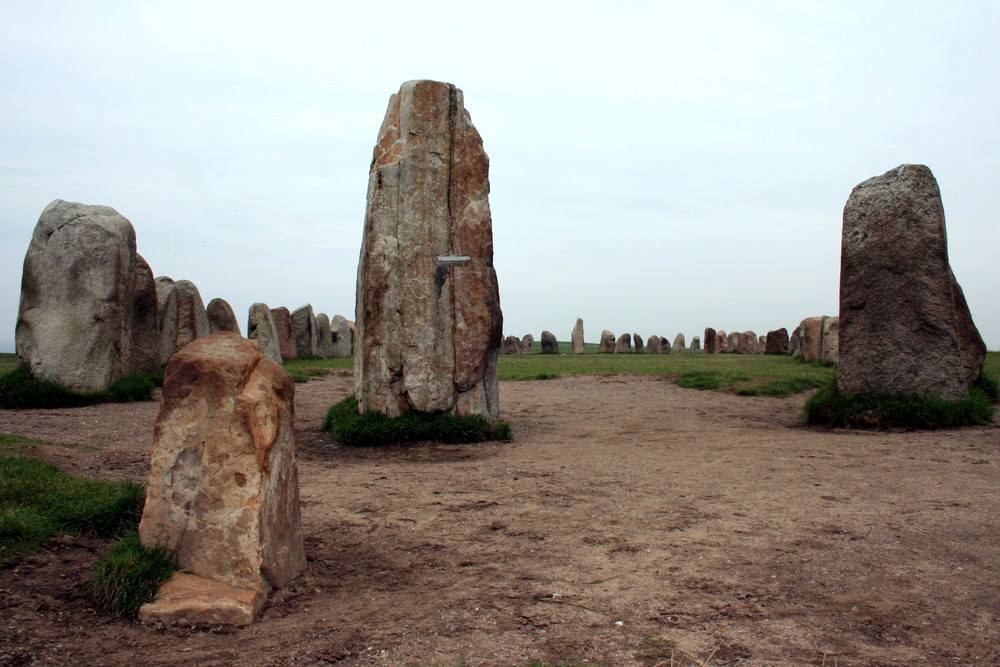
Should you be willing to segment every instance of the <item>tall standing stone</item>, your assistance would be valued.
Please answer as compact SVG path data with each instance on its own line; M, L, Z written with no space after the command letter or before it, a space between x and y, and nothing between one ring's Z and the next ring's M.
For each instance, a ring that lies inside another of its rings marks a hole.
M683 333L678 333L675 337L670 349L671 354L682 354L687 352L686 347L685 338Z
M311 304L306 304L293 311L291 315L297 357L318 356L318 335L316 329L316 320Z
M530 355L531 354L535 354L534 344L534 340L533 335L529 333L524 335L521 340L521 346L522 354Z
M800 358L804 357L803 340L803 329L800 323L800 325L794 329L789 339L789 343L788 354L794 358Z
M176 350L176 346L178 322L178 306L176 285L172 279L166 276L155 277L155 283L158 307L160 364L166 364Z
M493 263L492 223L489 202L488 160L480 136L465 109L462 92L453 85L431 81L409 81L391 97L374 152L370 173L364 234L358 273L356 311L357 333L354 355L355 388L361 412L377 411L395 415L411 411L480 414L494 421L500 416L496 363L502 340L502 320L497 279Z
M689 350L690 354L701 354L702 350L700 338L699 336L694 336L692 339Z
M585 350L584 335L584 327L582 318L577 318L574 328L571 335L571 353L575 355L578 354L584 354Z
M752 331L747 331L739 334L739 350L741 354L757 354L759 350L759 342L756 333Z
M521 355L523 352L520 339L514 335L505 337L502 343L502 352L506 355Z
M165 374L161 409L155 423L148 489L139 532L142 545L174 548L181 569L161 588L156 600L140 609L141 620L204 625L221 623L244 625L251 622L272 589L285 586L305 568L304 540L301 526L294 435L294 382L280 366L263 357L258 344L230 332L220 332L194 341L172 357Z
M822 340L822 354L821 359L824 364L837 364L839 360L839 317L830 317L825 319L823 323Z
M210 333L216 333L220 331L224 331L241 335L241 331L237 319L233 310L229 303L223 299L219 298L213 298L206 307L206 313L208 318Z
M319 356L325 358L329 358L333 357L333 342L331 325L330 320L328 315L324 313L319 313L316 317L317 347Z
M724 330L719 330L716 335L716 343L717 353L727 353L731 352L729 340L729 336Z
M44 209L35 228L24 260L20 303L15 332L15 344L18 360L39 377L78 391L104 390L125 376L140 370L147 370L155 340L139 341L136 336L155 337L156 299L151 274L146 264L136 253L135 231L131 223L111 207L93 206L55 200Z
M714 354L718 352L716 337L717 333L715 329L709 327L704 330L704 352L707 354Z
M822 361L823 355L823 325L828 316L817 316L804 319L800 324L802 332L802 339L801 346L803 359L808 362L815 361Z
M742 334L739 332L732 332L727 335L727 339L728 351L735 354L740 352L740 341Z
M620 354L632 354L631 334L624 333L619 336L615 344L614 352Z
M249 310L248 323L248 338L257 341L265 357L279 364L283 362L280 347L280 340L273 317L273 312L266 304L258 302L253 304Z
M141 372L151 376L157 374L161 366L159 341L160 333L157 288L152 269L140 255L136 254L136 260L133 272L133 292L131 317L133 330L132 334L133 344L131 353L132 359L131 365L135 372Z
M280 307L271 310L272 314L272 318L277 332L280 352L283 360L287 361L292 360L297 358L297 350L295 336L294 326L292 322L290 311L285 307Z
M333 350L332 357L339 358L348 357L352 356L353 346L353 331L349 323L343 315L336 314L331 321L331 335L333 346Z
M646 343L646 354L661 354L660 342L660 337L656 335L652 335L647 338Z
M541 332L541 344L542 354L559 354L560 352L558 342L555 335L551 332L546 330Z
M632 337L633 342L634 350L636 354L645 354L644 344L643 340L638 333L634 333Z
M670 342L665 338L667 337L659 337L660 349L661 354L667 354L671 353L671 346Z
M765 353L771 355L781 355L788 354L789 342L789 336L786 328L783 327L777 330L773 330L769 331L766 337Z
M598 351L600 353L613 353L615 349L616 339L613 333L608 330L602 330Z
M210 334L210 330L207 312L197 286L193 282L186 280L180 280L175 282L178 304L178 318L177 339L175 345L175 351L180 349L188 343Z
M985 357L979 336L949 264L943 206L938 185L930 169L923 165L905 164L855 186L845 206L843 217L840 294L840 318L838 387L846 393L913 393L953 400L965 397L972 377L978 375Z

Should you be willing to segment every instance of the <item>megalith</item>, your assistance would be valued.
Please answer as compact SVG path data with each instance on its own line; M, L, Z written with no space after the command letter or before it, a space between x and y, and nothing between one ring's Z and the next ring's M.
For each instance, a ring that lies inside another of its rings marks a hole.
M835 316L826 318L823 323L821 361L826 364L837 364L839 355L839 317Z
M803 329L800 323L800 325L794 329L789 339L789 343L788 354L794 358L800 358L804 357L803 340Z
M353 332L350 324L343 315L336 314L331 321L331 335L333 350L332 357L340 358L345 357L351 357L353 352Z
M163 386L163 400L155 425L147 494L138 534L145 547L157 545L175 549L181 570L162 586L155 600L140 609L140 620L189 625L250 624L273 588L284 587L305 568L294 441L294 381L281 367L263 356L258 344L227 331L195 340L175 354L167 365Z
M752 331L746 331L739 334L739 350L741 354L757 354L759 350L759 341L756 333Z
M178 298L175 282L167 276L161 276L155 278L159 327L159 360L161 365L167 363L176 350L178 319Z
M504 355L521 355L523 352L520 339L515 335L509 335L502 341L502 350Z
M687 352L685 338L683 333L678 333L675 337L670 349L671 354L682 354Z
M258 302L250 307L248 319L248 338L258 343L264 356L280 365L283 361L280 349L280 340L273 317L273 312L266 304Z
M953 400L966 396L970 382L979 375L986 352L951 268L948 256L944 210L938 185L930 169L923 165L905 164L859 184L853 190L844 208L841 259L838 388L846 393L910 393Z
M603 330L600 339L598 351L600 353L612 353L615 351L616 339L613 333L607 330Z
M671 353L671 343L665 338L667 337L659 337L660 349L661 354L667 354Z
M643 340L638 333L633 333L632 340L635 354L645 354L644 344Z
M614 353L623 354L632 354L632 346L631 335L627 333L624 333L620 335L615 343Z
M294 328L291 317L290 311L285 307L271 309L273 322L277 332L280 352L283 360L292 360L297 358L297 351Z
M529 333L524 335L521 340L521 348L522 354L530 355L535 353L534 344L534 340L533 335Z
M177 291L178 313L177 339L175 346L175 352L192 341L208 335L210 330L207 312L197 286L189 280L177 280L174 285Z
M740 341L742 336L741 332L732 332L727 335L728 352L733 353L740 353Z
M329 358L333 357L333 342L331 325L329 317L326 313L318 313L316 317L317 347L319 356L325 358Z
M661 354L660 340L659 336L655 335L652 335L647 338L646 343L646 354Z
M358 272L354 356L355 391L361 412L378 411L394 416L411 411L465 415L480 414L493 421L500 417L496 364L503 336L498 282L493 262L492 222L489 201L488 159L480 136L464 106L463 93L452 84L426 81L408 81L391 97L374 152L370 172L364 232Z
M206 307L206 312L209 324L209 333L216 333L220 331L225 331L241 335L239 324L232 308L228 302L220 298L213 298Z
M551 332L546 330L541 332L541 348L542 354L559 354L560 352L558 342L555 335Z
M730 349L729 336L724 330L719 330L716 335L716 345L717 353L728 353L732 351Z
M783 327L779 329L769 331L766 337L765 354L774 355L783 355L788 353L789 341L788 331Z
M800 326L802 334L801 339L801 346L803 359L808 362L815 361L822 361L823 355L823 325L828 316L816 316L807 318L801 321Z
M690 354L699 354L703 353L699 336L694 336L692 339L689 350Z
M571 335L571 353L575 355L578 354L584 354L585 350L584 333L584 327L582 318L577 318L574 328Z
M704 330L704 352L707 354L714 354L718 352L716 338L717 333L715 329L709 327Z
M131 222L112 208L55 200L42 211L24 259L19 309L15 331L15 347L19 363L29 368L36 376L78 391L102 391L122 378L137 371L151 372L152 361L159 361L155 353L157 321L155 285L148 265L137 255L135 232Z
M318 356L318 335L316 329L316 320L311 304L306 304L293 311L291 315L297 357Z

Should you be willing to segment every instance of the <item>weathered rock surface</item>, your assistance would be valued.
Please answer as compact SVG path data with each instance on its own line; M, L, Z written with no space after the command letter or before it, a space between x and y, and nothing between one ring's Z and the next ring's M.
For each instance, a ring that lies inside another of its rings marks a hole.
M671 346L670 342L663 336L659 337L660 349L660 354L669 354L671 351Z
M656 335L652 335L647 338L646 343L646 354L661 354L660 342L660 337Z
M728 351L731 353L736 353L740 352L740 348L741 332L732 332L727 335L727 339Z
M292 322L290 311L285 307L280 307L271 310L272 314L272 318L277 332L280 352L283 360L287 360L297 359L297 350L295 338L294 326Z
M725 331L719 330L716 335L716 345L717 353L726 353L730 352L729 337Z
M529 333L523 336L521 340L521 346L522 354L535 354L534 344L534 340L533 335Z
M208 335L210 331L207 312L197 286L193 282L186 280L175 281L175 287L177 291L178 311L178 319L177 336L175 347L175 352L192 341Z
M839 352L839 317L830 317L825 319L823 323L822 340L822 358L823 363L834 364L838 364Z
M159 354L160 364L166 364L176 350L176 346L178 322L178 310L177 293L175 282L166 275L155 278L159 327Z
M516 335L509 335L503 340L502 349L503 354L510 355L521 355L522 353L521 341Z
M801 346L803 359L808 362L819 360L821 361L823 357L823 324L827 316L808 317L799 324L802 331L802 341Z
M273 317L273 312L266 304L258 302L253 304L249 310L248 325L248 338L258 343L265 357L278 364L283 361L280 349L280 340Z
M546 330L541 332L541 349L543 354L559 354L560 352L558 342L555 335L551 332Z
M131 223L112 208L55 200L44 209L35 228L24 260L20 303L15 333L15 345L19 363L29 367L36 376L78 391L104 390L125 376L140 370L148 371L157 326L156 295L148 265L136 253L135 231Z
M789 341L789 354L793 357L804 357L803 340L803 330L801 325L794 329Z
M682 354L686 352L686 344L684 335L682 333L678 333L675 337L670 349L670 354Z
M613 333L607 330L603 330L600 339L598 353L613 353L615 349L616 339Z
M585 350L584 335L584 326L582 318L578 318L571 335L571 354L584 354Z
M739 334L739 350L741 354L757 354L759 350L759 342L756 333L752 331L746 331Z
M362 411L372 410L395 415L410 411L479 414L495 421L500 416L496 363L502 340L502 320L497 279L493 262L492 222L489 201L488 160L479 134L465 109L462 92L453 85L431 81L409 81L391 98L374 151L370 174L362 252L358 270L354 364L355 390ZM469 257L451 263L441 257Z
M291 315L293 329L295 338L296 357L315 356L319 355L318 342L318 334L316 328L316 319L311 304L306 304L293 311Z
M643 340L638 333L633 333L632 340L634 348L634 352L637 354L644 354L645 352Z
M789 342L789 336L786 328L783 327L777 330L773 330L769 331L766 338L765 353L773 355L781 355L788 354Z
M631 354L632 352L631 335L627 333L622 333L615 342L614 352L621 354Z
M349 321L345 319L342 315L336 313L331 322L331 334L333 349L332 357L339 358L352 356L353 350L353 331Z
M966 396L970 377L980 370L979 336L949 264L943 206L938 185L930 169L922 165L905 164L855 186L845 206L843 220L840 292L840 326L838 387L847 393L913 393L953 400Z
M331 323L328 315L324 313L319 313L316 317L317 347L319 356L325 358L329 358L333 357L333 341Z
M966 383L970 384L978 379L983 367L987 350L986 346L972 319L963 291L952 273L951 278L952 290L955 302L956 316L956 334L959 340Z
M156 419L146 502L138 531L144 546L162 545L177 549L178 563L184 571L206 582L176 575L166 588L162 599L141 607L140 620L207 625L219 622L242 624L250 623L272 588L282 588L305 568L294 444L294 382L280 366L265 358L256 342L222 331L192 342L173 356L167 366L160 413Z
M717 331L712 328L706 328L704 331L704 352L707 354L714 354L718 352L716 337Z
M689 350L690 354L701 354L702 350L700 338L699 336L694 336L692 339Z
M220 331L224 331L241 335L241 331L235 314L229 303L223 299L219 298L213 298L206 307L206 312L208 319L210 333L216 333Z

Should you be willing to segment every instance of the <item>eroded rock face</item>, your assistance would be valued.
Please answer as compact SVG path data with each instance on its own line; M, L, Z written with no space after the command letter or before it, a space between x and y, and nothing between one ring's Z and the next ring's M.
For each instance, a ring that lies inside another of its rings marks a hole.
M837 364L839 356L839 317L830 317L825 319L823 323L822 340L822 362L830 364Z
M793 357L804 357L803 342L803 330L801 324L794 329L789 341L789 354Z
M615 353L624 354L631 354L632 350L631 335L627 333L623 333L617 340L615 344L614 351Z
M661 354L660 342L660 337L656 335L652 335L647 338L646 343L646 354Z
M166 364L176 350L176 346L178 322L178 306L176 285L172 279L166 276L155 277L155 283L158 307L158 317L160 329L159 334L159 350L160 364Z
M692 339L689 350L690 354L701 354L702 352L700 337L694 336Z
M155 290L148 265L136 253L135 231L131 223L112 208L55 200L44 209L35 228L24 260L19 311L15 333L17 359L39 377L78 391L104 390L125 376L140 370L147 372L159 354L152 352L156 344L157 314Z
M166 370L161 408L155 424L147 498L139 528L140 539L145 546L161 545L176 548L179 566L199 580L178 576L166 586L163 598L141 607L141 620L205 625L220 622L242 625L251 622L272 588L280 588L296 577L305 567L294 443L294 384L290 376L277 364L264 357L257 343L222 331L194 341L172 356Z
M233 310L229 303L222 298L216 298L211 300L206 308L206 312L209 324L209 333L215 333L221 331L231 332L240 335L241 333L237 319Z
M613 353L615 349L616 339L613 333L607 330L603 330L601 336L598 349L599 353Z
M521 341L516 335L510 335L503 340L502 347L503 354L510 355L520 355L523 353L521 345Z
M766 339L765 354L780 355L788 354L789 340L787 329L783 327L777 330L772 330L768 332Z
M331 325L330 320L328 315L324 313L316 314L317 349L320 356L324 358L329 358L333 357L333 342Z
M571 354L584 354L585 350L584 335L584 327L582 318L578 318L571 335Z
M741 332L732 332L727 335L727 339L728 351L731 353L738 353L740 350L740 346Z
M534 340L533 335L529 333L523 336L521 340L521 348L522 354L535 354L534 344Z
M333 352L331 356L338 358L352 356L354 331L349 322L342 315L336 314L331 322Z
M682 354L687 352L686 347L685 337L682 333L678 333L675 337L670 349L670 354Z
M291 360L297 358L297 351L294 328L291 317L290 311L285 307L280 307L271 310L274 323L277 333L280 352L283 360Z
M552 332L546 330L541 332L541 348L543 354L559 354L560 352L558 342L555 336Z
M671 346L670 342L663 336L659 337L660 346L660 350L661 354L667 354L671 353Z
M194 340L207 336L211 332L206 309L197 286L193 282L186 280L175 281L178 305L178 325L175 352Z
M311 304L306 304L293 311L291 315L297 357L318 356L318 337L314 312Z
M759 350L759 342L756 333L752 331L747 331L739 334L740 338L739 350L741 354L757 354Z
M258 302L253 304L249 310L248 325L248 338L257 341L265 357L278 364L283 362L280 348L280 340L273 317L273 312L266 304Z
M828 316L817 316L807 318L801 321L799 327L802 333L801 344L802 355L805 361L811 361L822 360L823 354L822 346L823 344L823 325Z
M704 332L704 352L707 354L714 354L718 352L717 346L716 335L717 333L715 329L711 328L706 328Z
M464 107L462 92L453 85L430 81L407 81L391 99L380 131L371 166L363 241L358 273L354 362L355 390L361 409L396 415L410 411L480 414L496 421L500 415L496 363L502 340L502 319L497 278L493 264L492 224L489 203L488 159L479 134ZM443 257L468 257L469 261L437 259Z
M632 338L635 354L644 354L645 352L643 340L638 333L633 333Z
M981 369L979 336L949 264L943 207L939 187L930 169L923 165L905 164L855 186L845 206L843 220L840 293L839 388L848 393L913 393L953 400L966 396L970 377Z
M717 353L726 353L730 352L729 336L724 330L719 330L716 335L716 345Z

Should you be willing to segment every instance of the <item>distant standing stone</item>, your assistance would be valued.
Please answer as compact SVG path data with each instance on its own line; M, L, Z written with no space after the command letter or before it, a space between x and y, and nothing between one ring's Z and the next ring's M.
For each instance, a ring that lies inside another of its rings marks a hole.
M725 331L719 330L716 335L716 347L717 353L727 353L731 351L729 345L729 338Z
M756 333L752 331L747 331L740 334L740 341L739 350L741 354L757 354L759 350L759 345Z
M215 333L221 331L225 331L241 335L241 331L236 317L230 304L226 301L220 298L216 298L211 300L206 308L210 332Z
M584 354L585 350L584 335L584 326L582 318L578 318L571 335L571 353L575 355L578 354Z
M178 306L176 285L172 279L166 276L155 277L155 282L158 306L158 317L160 329L159 336L159 357L161 365L167 363L176 350L176 346L178 322Z
M161 365L159 344L160 330L159 323L157 289L152 270L148 264L140 255L136 254L136 261L133 273L132 323L133 329L132 365L136 372L154 375L158 373Z
M521 340L521 346L522 354L535 354L534 345L534 340L533 335L529 333L523 336Z
M706 328L704 331L704 352L707 354L713 354L717 353L716 330L712 328Z
M319 313L316 317L317 347L319 356L325 358L329 358L333 357L333 345L331 323L328 315L324 313Z
M278 336L279 347L283 361L293 360L297 358L297 349L294 328L291 317L290 311L285 307L272 309L272 316Z
M944 212L939 187L930 169L923 165L905 164L855 186L844 208L841 263L838 385L842 392L853 393L913 393L953 400L964 397L983 364L985 349L949 263Z
M828 364L837 364L839 356L839 317L830 317L825 319L823 324L822 341L822 362Z
M667 354L671 353L671 343L663 336L659 337L660 349L660 354Z
M740 346L741 332L732 332L727 335L727 341L728 349L730 353L740 353Z
M692 339L689 351L692 354L701 354L702 352L700 337L695 335Z
M614 352L620 354L632 354L631 336L627 333L623 333L617 340L615 344Z
M616 339L613 333L607 330L603 330L601 335L598 352L601 353L613 353L615 349Z
M541 348L543 354L559 354L560 352L558 342L554 334L546 330L541 332Z
M792 334L789 339L789 349L788 354L794 358L797 357L804 357L803 340L803 329L800 323L800 325L794 329Z
M331 335L333 346L333 357L338 358L348 357L352 356L353 344L353 331L348 320L342 315L336 313L331 322Z
M671 354L681 354L686 353L686 344L684 335L682 333L678 333L675 338L671 347Z
M781 355L788 354L789 340L787 329L783 327L777 330L773 330L768 332L766 339L765 353L771 355Z
M193 340L206 336L210 333L207 312L197 286L189 280L179 280L174 283L177 290L178 308L178 335L174 350L178 350Z
M802 351L804 360L808 362L815 361L821 361L823 357L823 324L828 316L817 316L804 319L800 324L802 332Z
M273 312L266 304L258 302L250 306L248 321L248 338L257 341L260 346L264 356L278 364L283 362L280 350L280 341L273 317Z
M644 342L638 333L634 333L632 337L633 341L634 349L635 354L645 354L644 346Z
M522 353L521 341L516 335L509 335L503 340L502 351L504 355L521 355Z
M656 335L652 335L647 338L646 343L646 354L661 354L660 343L660 338Z
M293 329L295 337L296 357L318 356L318 338L315 315L311 304L306 304L293 311L291 315Z

